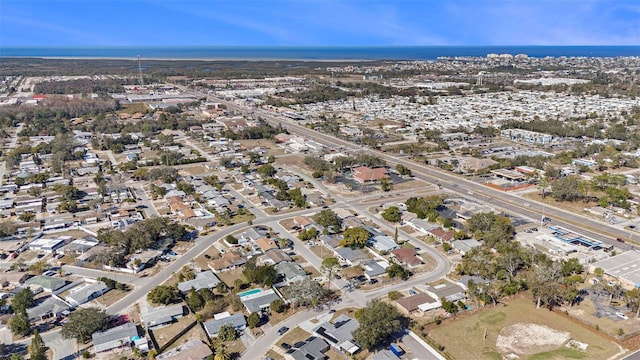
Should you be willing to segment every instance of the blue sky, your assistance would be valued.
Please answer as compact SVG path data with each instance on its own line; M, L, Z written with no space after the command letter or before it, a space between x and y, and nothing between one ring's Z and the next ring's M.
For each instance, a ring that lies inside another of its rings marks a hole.
M159 46L163 45L266 46L350 46L429 45L640 45L640 1L622 0L146 0L0 0L0 46Z

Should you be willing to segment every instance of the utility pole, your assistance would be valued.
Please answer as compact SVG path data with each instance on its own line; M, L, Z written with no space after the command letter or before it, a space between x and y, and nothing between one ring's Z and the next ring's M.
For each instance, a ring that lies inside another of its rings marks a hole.
M142 72L140 57L140 55L137 56L137 57L139 68L139 79L141 87L144 87L144 82Z

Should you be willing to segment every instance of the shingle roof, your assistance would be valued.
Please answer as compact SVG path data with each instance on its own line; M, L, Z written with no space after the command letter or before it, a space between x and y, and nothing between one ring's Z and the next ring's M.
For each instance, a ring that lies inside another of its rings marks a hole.
M195 279L182 282L178 284L178 288L182 294L187 294L193 287L196 291L205 288L214 288L220 281L216 275L212 271L208 270L203 272L197 273Z

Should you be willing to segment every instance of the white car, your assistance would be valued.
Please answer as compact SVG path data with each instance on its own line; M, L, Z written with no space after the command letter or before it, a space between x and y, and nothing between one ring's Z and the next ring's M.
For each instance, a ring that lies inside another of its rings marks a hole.
M56 275L57 273L53 271L49 270L50 271L44 271L42 275L51 277Z
M628 320L628 316L627 316L621 312L616 312L616 316L617 316L625 320Z

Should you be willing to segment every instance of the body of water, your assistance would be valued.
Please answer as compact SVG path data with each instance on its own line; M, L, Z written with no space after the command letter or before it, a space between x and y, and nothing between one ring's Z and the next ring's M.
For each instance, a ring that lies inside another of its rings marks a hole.
M197 46L136 47L8 47L0 48L0 57L63 58L134 58L138 56L147 59L260 60L306 60L311 61L340 60L434 60L439 57L471 56L483 57L490 53L503 54L526 54L531 57L605 57L640 56L640 46L419 46L385 47L241 47Z

